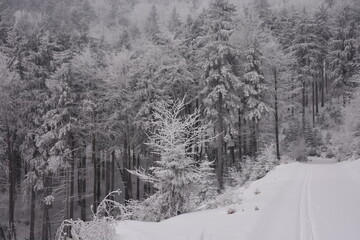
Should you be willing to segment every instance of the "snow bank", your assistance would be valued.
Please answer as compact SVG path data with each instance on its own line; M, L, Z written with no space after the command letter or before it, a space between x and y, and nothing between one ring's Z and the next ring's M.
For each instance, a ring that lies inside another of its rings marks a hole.
M249 186L236 190L243 200L241 204L232 205L216 209L185 214L157 223L152 223L129 221L119 222L116 228L120 240L198 240L202 239L213 240L222 239L220 240L248 239L257 221L263 208L270 203L272 198L283 188L286 181L290 179L297 167L298 163L293 163L285 166L281 165L271 172L264 178L254 182ZM226 214L230 208L237 211L233 214Z

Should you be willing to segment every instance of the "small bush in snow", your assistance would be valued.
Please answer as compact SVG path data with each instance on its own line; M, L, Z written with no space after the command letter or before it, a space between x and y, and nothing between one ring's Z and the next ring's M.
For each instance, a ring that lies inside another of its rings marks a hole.
M242 165L241 169L234 167L228 169L228 172L224 192L218 196L214 200L210 201L204 206L202 208L208 209L209 208L215 208L221 206L225 206L233 204L240 204L242 200L240 193L236 188L248 182L254 181L263 177L279 163L277 159L274 145L267 145L261 152L257 158L246 157Z
M277 161L276 155L275 148L273 144L271 144L262 149L261 153L255 158L253 158L247 157L242 167L242 171L243 172L239 173L241 177L241 184L245 183L247 181L252 181L257 180L265 176L272 168L278 164L278 159Z
M96 213L93 213L93 220L85 222L79 219L77 220L67 219L69 220L64 220L58 229L56 235L56 240L65 240L69 239L76 240L116 240L116 232L114 226L114 224L118 217L114 217L113 212L117 212L116 216L124 216L125 211L125 207L115 201L111 200L111 196L115 194L120 194L120 191L115 191L108 194L104 199L99 205L97 209Z

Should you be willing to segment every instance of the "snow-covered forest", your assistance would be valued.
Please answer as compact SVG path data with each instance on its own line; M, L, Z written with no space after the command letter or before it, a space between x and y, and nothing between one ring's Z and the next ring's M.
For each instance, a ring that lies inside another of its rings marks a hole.
M343 161L360 158L360 0L321 0L317 1L275 0L0 0L0 239L11 240L83 239L118 240L115 223L127 220L158 222L187 213L240 203L242 199L236 190L262 178L278 165L293 162L306 162L314 157ZM218 240L204 235L196 239ZM236 210L229 208L229 214Z

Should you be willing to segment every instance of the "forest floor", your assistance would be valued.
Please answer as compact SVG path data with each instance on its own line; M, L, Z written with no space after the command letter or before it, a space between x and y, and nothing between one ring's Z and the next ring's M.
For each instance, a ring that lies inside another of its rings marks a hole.
M237 190L243 199L241 204L216 209L184 214L159 223L148 223L129 221L119 222L116 228L120 240L233 240L237 239L246 240L354 240L360 239L360 160L348 162L336 163L333 159L311 158L309 163L292 163L279 166L265 177ZM233 214L227 214L230 208L238 210Z

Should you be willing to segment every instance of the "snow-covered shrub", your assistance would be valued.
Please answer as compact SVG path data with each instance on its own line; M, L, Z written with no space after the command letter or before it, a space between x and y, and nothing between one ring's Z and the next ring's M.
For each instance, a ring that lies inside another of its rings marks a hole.
M58 229L56 235L56 240L66 240L70 239L75 240L116 240L116 232L114 226L115 221L117 220L119 216L126 216L126 211L124 206L112 200L111 201L111 197L116 194L120 194L120 190L109 193L97 207L96 213L93 213L93 220L85 222L79 219L77 220L70 219L64 220Z
M250 156L245 157L244 161L241 165L240 169L235 167L229 168L228 171L226 181L227 186L233 187L241 185L248 181L253 181L261 178L265 176L272 168L278 164L278 161L276 155L276 150L274 144L269 145L265 146L257 157L248 157Z
M310 122L306 120L305 123L304 130L301 122L297 119L292 119L284 130L285 139L282 142L282 146L285 153L295 159L299 161L306 161L307 155L316 156L320 154L321 148L324 144L323 143L322 135L319 129L313 126Z
M290 145L290 149L289 156L297 161L303 162L307 161L307 150L305 141L302 139L298 140L300 141L295 142Z
M255 161L253 165L252 164L253 168L250 175L249 180L252 181L259 179L265 176L268 172L274 168L278 162L276 157L275 146L272 144L263 148L261 152L258 157L255 158Z
M147 144L159 158L149 172L141 170L129 171L133 174L145 181L152 183L157 191L153 196L143 202L139 203L133 202L132 206L134 209L138 207L138 211L142 210L148 215L153 215L148 217L141 213L134 213L134 219L153 221L151 220L162 220L183 213L189 212L195 209L197 205L209 198L215 196L217 187L214 173L211 167L212 163L205 159L199 162L196 161L196 152L193 150L208 141L209 125L205 125L200 122L200 114L197 110L192 114L184 116L183 111L185 105L183 100L169 103L164 102L160 102L154 106L154 114L150 124L154 130L150 136Z
M213 209L215 208L228 206L234 204L240 204L242 200L240 192L234 187L232 187L226 186L224 191L220 194L214 199L208 201L204 204L198 208L199 210L208 209Z
M221 206L227 206L233 204L237 204L241 203L241 196L238 188L243 185L247 182L251 182L259 179L263 177L277 165L280 164L279 163L276 157L276 153L274 144L272 144L264 147L258 156L254 158L247 156L244 161L240 168L235 167L229 168L226 178L225 185L225 190L218 196L213 200L201 207L203 209L215 208Z
M338 131L332 132L333 138L332 136L331 142L335 156L339 161L343 161L347 160L351 158L356 158L360 157L360 111L359 107L360 101L360 94L354 94L350 103L343 111L343 115L344 123Z
M339 104L332 103L328 105L327 105L324 111L321 112L317 122L319 126L323 129L328 129L335 128L343 124L344 120L343 114Z

